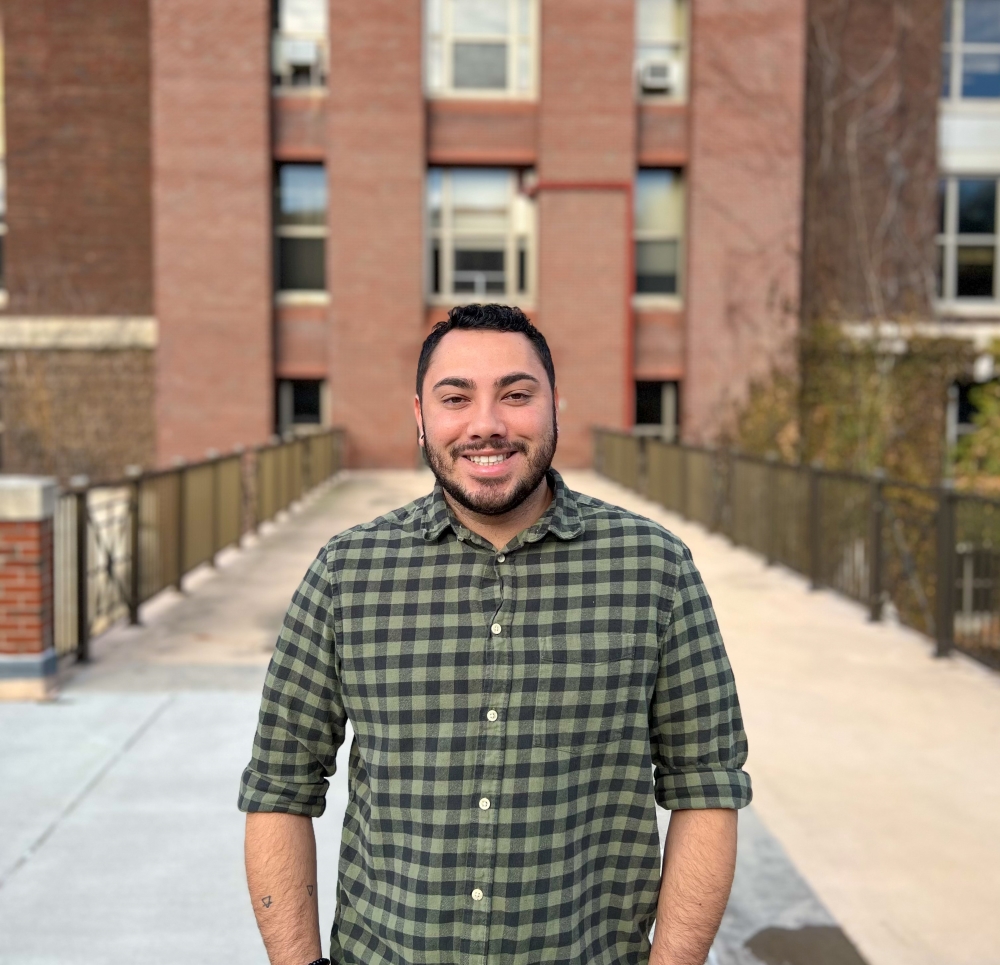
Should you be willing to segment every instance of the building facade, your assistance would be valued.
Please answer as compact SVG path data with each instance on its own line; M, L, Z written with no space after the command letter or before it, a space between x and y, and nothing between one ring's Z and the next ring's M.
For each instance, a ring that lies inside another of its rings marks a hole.
M755 380L793 364L801 307L833 271L826 307L857 281L830 256L837 221L851 216L824 185L823 112L806 108L824 89L822 32L833 15L820 0L373 0L3 0L6 193L0 321L0 392L4 469L117 475L126 463L153 465L263 441L273 433L322 423L346 426L353 466L408 467L418 459L411 409L416 356L425 333L453 305L486 300L521 305L553 347L563 402L559 462L566 467L589 464L591 426L656 427L696 443L716 439ZM931 225L914 270L938 286L915 310L946 325L990 327L1000 318L994 283L996 182L1000 174L1000 88L1000 1L990 0L914 2L931 42L912 72L934 87L899 124L922 122L931 186L936 189L938 111L941 115L942 223L934 233L935 195L911 188L906 205L923 211ZM812 210L829 234L810 234L804 221ZM937 96L942 37L946 68L943 99ZM897 4L868 3L879 10L883 26ZM853 43L860 59L879 52Z

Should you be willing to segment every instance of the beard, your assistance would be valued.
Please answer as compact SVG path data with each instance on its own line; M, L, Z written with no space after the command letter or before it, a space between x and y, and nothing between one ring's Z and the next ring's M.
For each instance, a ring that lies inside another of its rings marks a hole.
M447 459L453 465L466 454L481 450L497 448L496 443L487 441L479 444L453 447L448 452L432 447L425 434L424 449L428 464L443 490L465 509L483 516L499 516L510 512L522 504L537 488L549 470L556 450L558 430L554 417L551 429L533 448L519 441L504 444L506 449L519 452L525 457L526 465L520 477L515 480L512 488L507 490L510 480L486 480L481 483L485 491L474 494L461 487L447 467Z

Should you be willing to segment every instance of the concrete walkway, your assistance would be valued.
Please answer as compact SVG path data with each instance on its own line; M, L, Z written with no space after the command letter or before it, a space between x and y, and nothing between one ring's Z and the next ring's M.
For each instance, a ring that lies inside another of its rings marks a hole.
M741 815L740 863L732 901L711 960L717 965L857 965L861 960L836 923L841 924L872 965L1000 965L1000 923L995 912L1000 891L1000 680L962 658L934 663L925 640L899 628L866 624L861 609L825 593L809 594L800 579L772 568L591 474L567 474L571 485L660 519L690 544L715 599L737 675L750 741L756 804ZM242 877L242 816L234 809L238 776L248 756L264 669L291 592L328 535L408 501L432 484L426 472L351 475L260 536L255 544L192 576L183 597L168 593L144 608L142 628L118 628L94 642L95 661L86 668L68 668L61 698L51 704L0 704L0 964L247 961L265 964ZM323 931L332 919L339 831L346 799L346 772L333 779L326 817L317 822Z

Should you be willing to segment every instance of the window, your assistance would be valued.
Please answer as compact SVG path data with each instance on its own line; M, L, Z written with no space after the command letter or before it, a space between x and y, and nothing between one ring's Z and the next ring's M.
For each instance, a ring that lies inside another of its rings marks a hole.
M637 381L635 386L636 410L635 423L638 428L652 429L670 441L676 437L678 406L678 382L648 381Z
M668 169L645 169L638 172L635 190L635 290L637 295L679 295L681 244L683 234L683 192L680 172Z
M272 79L276 87L324 87L327 79L327 0L272 0Z
M324 291L326 287L325 257L327 196L325 170L322 164L293 164L280 164L277 171L276 212L276 283L279 291Z
M510 169L480 168L433 168L428 173L427 185L428 251L428 289L430 295L444 301L454 301L456 296L467 302L485 298L500 301L521 299L532 291L534 220L534 204L522 189L526 177Z
M325 383L321 380L307 379L278 380L277 389L277 400L278 430L281 435L297 426L307 426L322 425L323 417Z
M535 85L535 57L536 11L535 0L425 0L425 82L428 93L436 95L461 96L465 95L533 97Z
M948 0L946 7L943 52L943 97L952 100L967 99L1000 98L1000 0Z
M637 88L640 96L656 98L684 98L687 90L687 69L686 59L688 24L687 3L683 0L636 0L636 47L635 51Z
M947 301L958 299L993 299L997 297L995 276L997 260L997 177L951 177L941 181L939 189L938 280L938 296Z

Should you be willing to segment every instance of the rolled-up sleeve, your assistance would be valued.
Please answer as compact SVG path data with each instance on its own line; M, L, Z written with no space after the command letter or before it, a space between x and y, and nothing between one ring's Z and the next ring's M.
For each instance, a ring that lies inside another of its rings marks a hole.
M282 812L316 817L323 813L329 776L335 772L336 754L345 737L346 717L340 688L333 615L334 595L324 549L313 563L292 598L266 676L251 760L243 773L238 802L241 811Z
M650 736L656 802L667 809L743 808L751 801L751 781L743 766L747 757L747 744L732 670L724 647L711 600L686 546L681 559L666 632L660 643L659 668L650 707Z

